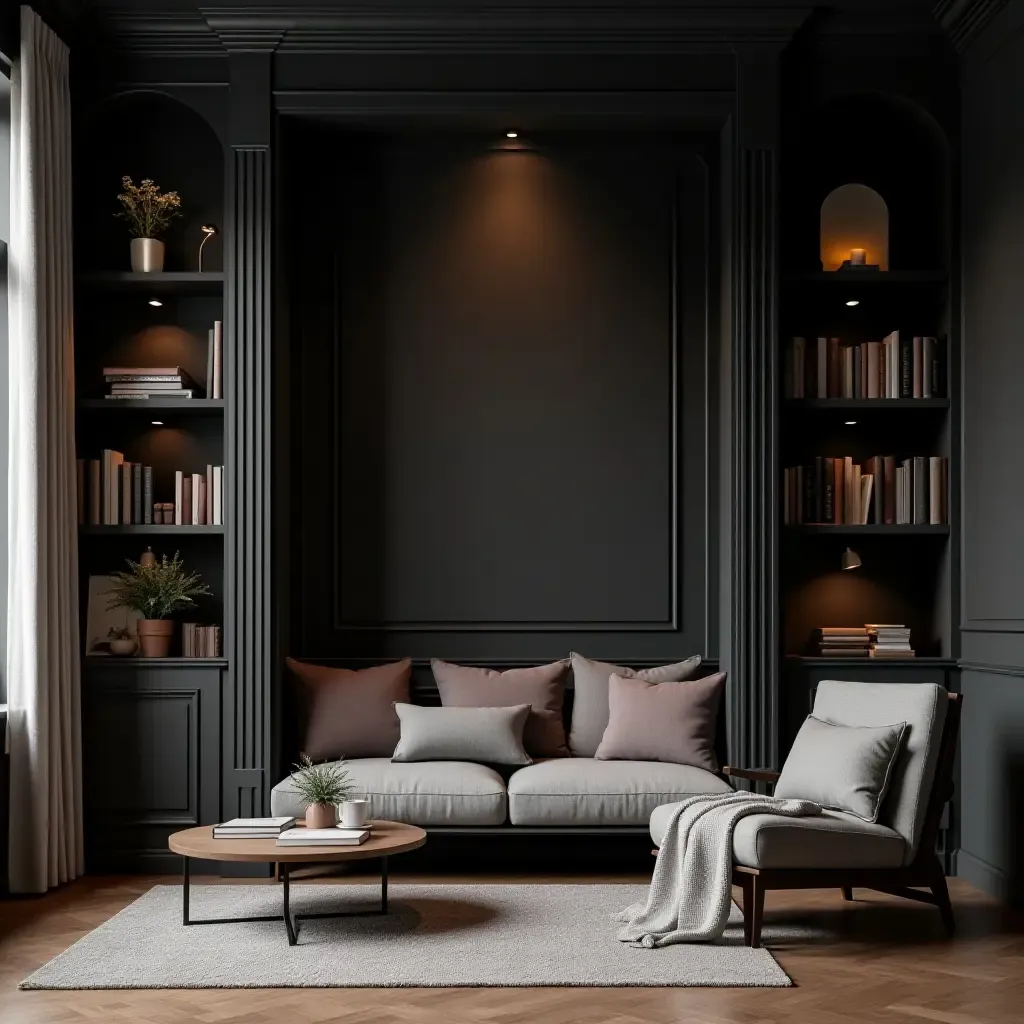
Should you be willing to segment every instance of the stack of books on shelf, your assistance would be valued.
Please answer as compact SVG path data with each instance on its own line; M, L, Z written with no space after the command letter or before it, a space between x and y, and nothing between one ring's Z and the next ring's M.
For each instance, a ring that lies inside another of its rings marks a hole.
M104 397L114 400L133 400L158 398L191 399L198 393L197 385L182 367L105 367L103 373L111 391Z
M941 396L941 369L938 340L934 337L915 336L911 339L901 339L897 330L880 340L846 345L837 337L810 339L793 336L786 350L784 372L784 393L786 398L853 398L857 399L932 398Z
M857 465L851 457L815 457L810 465L789 467L784 470L783 499L784 525L815 524L835 525L898 524L948 524L948 459L942 456L921 456L900 460L893 456L874 456Z
M869 657L870 637L868 627L820 627L815 632L816 653L822 657Z
M186 658L216 658L221 657L221 627L214 625L201 625L194 623L182 623L182 655Z
M224 488L223 483L224 467L208 465L205 473L195 473L189 474L182 471L175 472L174 525L212 525L219 526L224 524Z
M190 399L199 395L202 391L185 369L179 366L147 367L143 366L125 367L104 367L104 377L109 389L106 398L116 400L167 398ZM223 399L223 340L222 321L217 320L208 331L205 398Z
M246 839L259 838L278 838L282 833L294 828L296 819L292 817L270 817L268 818L236 818L214 826L213 831L213 838L242 838Z
M359 845L366 841L370 834L369 829L347 829L337 827L325 829L293 828L282 833L277 840L277 846L352 846Z
M910 645L910 629L902 624L867 624L866 629L871 640L870 653L870 658L887 659L912 658L916 656Z
M186 474L181 471L176 472L175 502L173 506L173 519L167 509L168 503L154 501L152 467L126 461L122 452L106 449L100 459L77 459L77 496L79 525L147 525L155 523L172 523L178 525L224 525L223 466L207 465L205 473Z

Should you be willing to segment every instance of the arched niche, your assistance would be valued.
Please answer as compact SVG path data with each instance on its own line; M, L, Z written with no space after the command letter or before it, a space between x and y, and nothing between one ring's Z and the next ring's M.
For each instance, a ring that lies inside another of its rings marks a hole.
M889 269L889 212L885 200L877 191L861 183L852 182L838 186L827 195L821 204L819 222L819 253L823 269L830 272L840 269L844 262L852 259L851 254L854 250L864 250L863 262L885 271Z
M151 177L164 191L177 191L182 198L182 215L174 221L164 239L166 246L165 271L195 271L203 223L212 223L224 230L224 151L213 127L195 110L167 94L154 91L132 91L107 99L94 109L75 139L75 256L77 270L129 270L129 232L124 221L116 217L122 176L129 175L136 181ZM222 270L222 235L217 235L204 248L204 270Z
M822 204L833 190L848 183L860 184L878 193L889 210L889 267L893 270L948 270L950 215L950 149L945 133L929 112L910 100L897 95L857 93L834 98L811 111L790 130L783 181L784 225L784 261L792 270L820 270L820 218Z

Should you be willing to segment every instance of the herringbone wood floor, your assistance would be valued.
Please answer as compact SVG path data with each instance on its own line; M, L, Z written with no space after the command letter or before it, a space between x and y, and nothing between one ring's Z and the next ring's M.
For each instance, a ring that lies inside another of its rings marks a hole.
M15 987L22 978L163 878L86 878L46 897L0 903L0 1023L5 1024L178 1024L189 1020L206 1024L411 1024L714 1024L768 1024L793 1020L808 1024L921 1024L999 1024L1024 1020L1024 925L956 879L951 886L960 928L954 942L942 940L937 915L931 908L861 891L855 904L844 904L838 892L768 893L766 922L776 915L818 924L832 939L774 951L797 986L791 989L625 989L325 990L21 992ZM435 878L395 874L396 887L403 881L637 881L641 876Z

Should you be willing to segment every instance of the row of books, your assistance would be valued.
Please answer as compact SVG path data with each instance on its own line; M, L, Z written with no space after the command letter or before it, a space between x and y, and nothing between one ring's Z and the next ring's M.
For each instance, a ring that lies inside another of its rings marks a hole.
M217 526L224 525L224 467L207 465L206 474L175 471L174 525Z
M132 400L158 398L192 399L202 391L185 369L179 366L167 367L153 367L139 366L119 367L104 367L103 375L110 392L104 397L114 400ZM205 397L219 399L223 397L223 340L222 321L216 320L208 333Z
M862 627L821 627L815 630L814 644L818 655L824 657L907 658L916 656L910 645L910 629L903 624L867 624Z
M182 637L182 656L188 658L217 658L222 656L221 643L221 627L216 625L203 625L185 622L181 625Z
M941 397L939 346L937 338L917 336L902 340L897 330L880 341L870 341L857 344L843 344L839 337L810 339L793 336L785 352L784 393L786 398L850 398L861 399L924 398Z
M188 474L178 470L175 475L175 499L172 512L167 509L168 503L153 501L153 467L125 460L123 453L105 448L100 459L77 459L77 511L79 525L148 525L154 523L172 523L176 525L224 525L224 467L208 465L205 472Z
M810 465L790 467L784 470L783 497L784 525L812 524L843 525L890 524L948 524L948 460L942 456L920 456L897 461L896 456L875 456L858 465L849 457L815 457Z

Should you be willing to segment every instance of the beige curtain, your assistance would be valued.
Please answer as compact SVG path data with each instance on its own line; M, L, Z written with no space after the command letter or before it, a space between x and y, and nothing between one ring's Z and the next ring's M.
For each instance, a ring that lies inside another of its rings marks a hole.
M10 756L10 884L12 892L41 892L79 875L83 871L80 697L77 580L77 527L73 414L74 388L71 224L70 102L67 48L29 7L21 6L21 49L12 75L12 127L9 368L8 615L7 673Z

